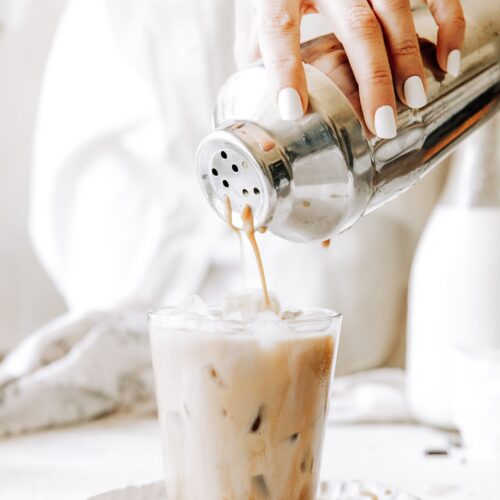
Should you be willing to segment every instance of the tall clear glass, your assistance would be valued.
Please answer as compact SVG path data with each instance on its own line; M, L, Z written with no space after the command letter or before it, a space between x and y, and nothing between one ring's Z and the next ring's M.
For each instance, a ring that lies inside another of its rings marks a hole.
M167 308L150 313L150 336L163 447L167 500L311 500L315 499L319 476L325 422L328 409L330 384L333 377L342 315L323 309L308 309L303 316L285 320L239 321L216 319L195 319L177 314L174 309Z

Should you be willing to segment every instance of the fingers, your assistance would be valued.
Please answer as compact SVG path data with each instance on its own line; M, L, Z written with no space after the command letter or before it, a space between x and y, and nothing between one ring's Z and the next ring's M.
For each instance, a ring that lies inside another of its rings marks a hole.
M438 26L437 60L439 65L443 71L447 72L452 76L458 76L460 72L461 55L460 51L464 40L466 24L463 11L459 0L426 0L430 10Z
M366 125L373 133L382 138L392 138L397 134L395 88L400 100L413 108L420 108L427 103L425 89L423 64L410 7L410 0L315 0L320 12L329 19L344 48L359 87L359 95ZM302 0L257 0L257 32L261 53L277 100L280 113L283 119L292 120L302 116L308 104L307 88L300 52L300 17L305 13ZM462 9L459 0L426 0L439 28L438 35L437 60L441 68L454 76L458 76L460 69L460 50L464 39L465 23Z
M372 7L382 27L389 55L396 91L401 101L411 108L420 108L426 105L427 101L424 83L424 68L410 6L410 0L371 0Z
M359 98L359 89L344 49L342 45L335 35L331 33L302 44L302 55L304 62L313 65L332 80L340 89L344 95L349 101L359 119L363 119L363 115Z
M235 32L234 55L235 61L238 68L244 67L254 62L262 57L260 51L258 41L256 23L256 15L254 3L248 0L235 0Z
M320 5L320 12L328 18L343 45L359 87L360 100L365 121L369 129L380 138L394 138L397 132L396 119L396 102L392 75L387 52L384 41L382 29L374 12L366 0L321 0Z
M258 0L257 5L257 29L260 47L265 66L268 73L273 91L276 97L280 114L283 120L294 120L302 116L308 105L307 86L300 51L300 0Z

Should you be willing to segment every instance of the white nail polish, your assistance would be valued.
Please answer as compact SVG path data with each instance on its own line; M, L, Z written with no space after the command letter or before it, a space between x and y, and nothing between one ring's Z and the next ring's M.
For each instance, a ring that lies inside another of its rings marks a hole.
M279 92L278 99L278 106L281 118L288 121L297 119L303 116L303 112L302 103L300 96L296 89L289 87L283 89Z
M374 120L375 130L376 134L379 138L388 139L396 137L397 133L396 119L395 118L393 108L388 105L379 107L375 113Z
M406 103L410 108L419 109L427 104L427 99L424 86L421 78L417 76L412 76L407 79L404 84L404 94Z
M456 49L450 52L448 56L447 63L447 71L451 76L455 77L459 76L460 72L461 60L461 52Z

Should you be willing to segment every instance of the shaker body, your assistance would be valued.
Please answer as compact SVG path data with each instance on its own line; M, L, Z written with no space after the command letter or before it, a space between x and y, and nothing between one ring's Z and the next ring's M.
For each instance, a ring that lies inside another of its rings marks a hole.
M198 149L198 172L202 189L212 206L221 217L225 217L225 197L229 196L234 213L233 219L239 226L239 214L244 205L250 205L254 214L256 227L267 226L272 232L289 240L300 242L320 240L354 224L363 214L373 192L373 174L371 152L363 128L346 97L332 81L312 65L305 65L310 102L308 111L304 117L293 122L282 121L272 101L268 88L267 76L263 64L256 64L233 75L224 85L217 99L214 117L216 129L205 138Z

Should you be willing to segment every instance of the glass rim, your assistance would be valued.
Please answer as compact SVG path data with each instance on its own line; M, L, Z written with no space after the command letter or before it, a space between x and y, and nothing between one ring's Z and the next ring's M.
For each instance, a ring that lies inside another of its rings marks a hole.
M299 310L303 312L320 312L325 314L320 317L309 318L301 316L284 319L279 318L273 319L261 319L259 318L247 320L239 319L226 319L218 317L196 317L179 314L167 314L175 311L178 306L165 306L147 310L147 315L150 322L154 322L158 321L165 322L173 322L184 321L192 323L207 324L213 324L222 323L227 325L244 326L254 324L294 324L322 322L326 320L332 321L342 319L342 314L327 308L313 307L304 307ZM216 310L221 311L220 307L208 305L210 310Z

